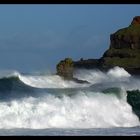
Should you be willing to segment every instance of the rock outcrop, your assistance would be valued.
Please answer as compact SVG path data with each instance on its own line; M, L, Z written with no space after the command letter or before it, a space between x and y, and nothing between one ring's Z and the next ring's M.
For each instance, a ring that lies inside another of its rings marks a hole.
M84 80L80 80L76 78L73 77L74 65L74 63L72 59L70 58L65 58L65 59L59 62L56 67L57 71L57 75L61 76L61 77L65 79L63 80L70 80L74 81L78 83L89 83L89 82Z
M133 112L139 117L139 121L140 119L140 91L138 90L134 90L130 91L127 91L127 101L132 107Z
M102 61L103 67L108 68L116 66L119 66L124 68L129 71L131 71L135 69L140 69L140 16L136 16L138 17L134 17L132 23L131 21L131 25L126 28L121 29L116 32L115 33L110 35L110 45L109 49L105 52L101 59Z
M134 16L132 23L131 21L131 25L135 25L140 24L140 16L136 16L135 18Z
M78 61L74 61L71 59L65 59L65 60L60 62L57 66L57 74L67 79L71 79L73 77L73 73L74 69L81 68L88 69L92 69L96 68L105 71L115 66L119 66L122 67L130 73L133 74L140 74L140 16L135 16L137 17L134 17L131 23L128 27L121 29L114 33L110 35L110 46L109 48L103 55L100 59L92 59L84 60L82 59Z
M101 63L99 59L90 59L84 60L82 59L78 61L74 61L73 64L74 68L78 68L76 69L81 68L90 69L94 69L95 68L100 69L101 65Z
M73 60L71 58L67 58L63 60L58 63L56 68L57 70L57 74L65 79L68 79L69 80L73 78Z

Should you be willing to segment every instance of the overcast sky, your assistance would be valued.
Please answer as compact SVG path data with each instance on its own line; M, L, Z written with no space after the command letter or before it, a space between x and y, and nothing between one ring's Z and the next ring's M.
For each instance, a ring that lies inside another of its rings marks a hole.
M24 72L35 71L44 71L51 70L55 71L55 65L62 59L66 57L71 57L75 60L79 60L82 56L84 59L91 58L97 58L101 57L104 51L109 47L110 41L110 34L115 32L119 29L129 26L134 16L140 15L140 5L119 5L115 4L115 5L87 4L72 5L68 4L58 5L20 5L0 5L0 70L6 70L10 69Z

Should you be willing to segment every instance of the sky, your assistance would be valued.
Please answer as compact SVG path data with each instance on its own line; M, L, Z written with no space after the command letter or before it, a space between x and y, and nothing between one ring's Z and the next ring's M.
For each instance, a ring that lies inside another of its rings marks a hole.
M110 34L114 33L119 29L129 26L134 16L140 16L140 5L114 4L73 4L17 4L7 5L0 5L0 70L16 70L21 72L42 71L55 71L56 64L61 60L67 57L70 57L74 60L78 60L81 58L87 59L90 58L99 58L103 55L104 51L109 48L110 40Z

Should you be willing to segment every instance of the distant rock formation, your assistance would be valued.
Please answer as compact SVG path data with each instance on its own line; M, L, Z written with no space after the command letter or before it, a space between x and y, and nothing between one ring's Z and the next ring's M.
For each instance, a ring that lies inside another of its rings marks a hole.
M70 78L73 77L73 71L78 68L91 69L97 68L98 69L105 71L115 66L119 66L122 67L130 73L133 74L140 74L140 16L135 16L137 17L134 17L131 23L128 27L121 29L114 33L110 35L110 46L109 48L103 55L100 59L92 59L84 60L83 58L78 61L74 61L71 59L70 58L60 62L57 66L57 74L68 79L72 79ZM69 61L70 59L70 63Z

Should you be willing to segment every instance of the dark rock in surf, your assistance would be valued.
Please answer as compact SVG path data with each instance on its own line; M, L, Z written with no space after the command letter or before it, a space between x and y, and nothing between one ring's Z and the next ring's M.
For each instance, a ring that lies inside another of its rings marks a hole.
M65 79L70 80L73 78L73 60L71 58L67 58L63 60L58 63L56 67L57 71L57 74Z
M67 58L63 60L58 63L56 68L57 70L57 75L58 75L62 77L66 80L71 80L78 83L82 84L83 83L90 83L87 81L78 79L73 77L74 65L74 63L72 59L71 58Z
M127 101L132 107L133 112L139 117L140 120L140 91L138 90L134 90L132 91L127 91Z

